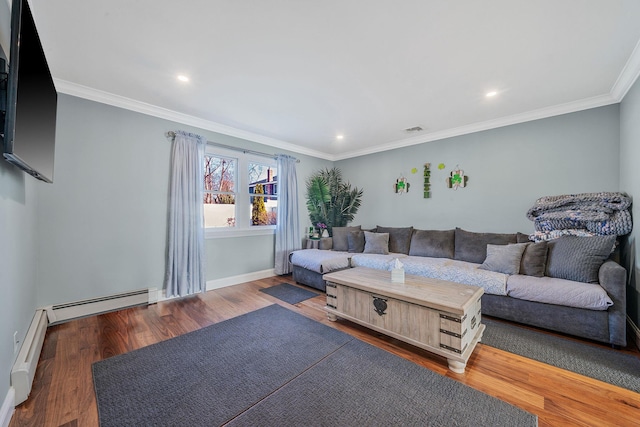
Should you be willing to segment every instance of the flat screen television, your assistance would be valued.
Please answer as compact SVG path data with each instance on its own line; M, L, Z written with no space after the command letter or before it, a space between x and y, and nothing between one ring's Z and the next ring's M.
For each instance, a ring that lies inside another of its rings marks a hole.
M12 0L11 39L8 75L6 86L6 108L3 141L3 155L5 159L40 180L53 183L57 97L57 92L42 47L31 11L27 0Z

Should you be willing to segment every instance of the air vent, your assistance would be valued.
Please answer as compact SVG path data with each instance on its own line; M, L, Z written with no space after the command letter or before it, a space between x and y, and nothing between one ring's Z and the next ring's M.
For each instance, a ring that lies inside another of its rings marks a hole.
M424 130L422 127L418 126L413 126L415 127L407 128L404 131L408 133L420 132Z

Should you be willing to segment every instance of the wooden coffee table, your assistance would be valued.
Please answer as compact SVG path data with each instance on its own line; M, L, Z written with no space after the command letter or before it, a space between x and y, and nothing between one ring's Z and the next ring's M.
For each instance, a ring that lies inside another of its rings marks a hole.
M391 282L391 272L359 267L326 274L322 277L327 281L327 302L326 309L329 320L335 321L338 317L349 320L447 358L449 370L458 373L464 373L466 364L476 345L481 339L485 326L481 324L481 297L484 292L482 288L418 276L406 275L404 284Z

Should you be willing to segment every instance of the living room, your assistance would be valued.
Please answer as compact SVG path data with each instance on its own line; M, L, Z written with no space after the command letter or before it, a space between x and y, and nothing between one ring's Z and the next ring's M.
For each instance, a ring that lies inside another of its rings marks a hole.
M54 185L38 182L5 162L0 162L1 245L0 267L4 297L0 302L0 366L6 374L0 390L5 415L12 406L6 402L11 388L8 377L16 355L8 342L23 341L36 308L117 294L145 288L164 288L168 190L171 143L165 136L167 131L183 130L204 136L207 140L266 153L281 152L298 158L299 200L304 201L306 178L319 169L336 166L342 170L345 180L364 190L363 203L354 222L365 227L410 225L424 229L449 229L457 227L480 232L533 232L533 224L524 214L538 197L581 192L620 191L632 197L640 193L640 184L634 172L640 153L640 83L633 77L624 93L614 92L608 102L521 121L477 129L417 144L342 158L323 157L265 144L266 140L251 140L214 131L203 121L157 110L145 115L140 104L124 98L102 94L104 102L98 101L100 93L69 86L59 93L56 141L56 168ZM263 235L207 239L205 243L207 288L214 289L273 276L274 234ZM630 274L627 289L629 328L640 325L640 287L635 242L639 232L635 229L626 241L621 262ZM9 43L9 7L0 1L0 42L5 52ZM468 178L467 186L455 190L446 186L445 179L458 166ZM426 162L432 163L432 198L423 198L421 169ZM401 175L412 185L406 194L393 193L393 185ZM300 203L300 221L308 228L306 207Z

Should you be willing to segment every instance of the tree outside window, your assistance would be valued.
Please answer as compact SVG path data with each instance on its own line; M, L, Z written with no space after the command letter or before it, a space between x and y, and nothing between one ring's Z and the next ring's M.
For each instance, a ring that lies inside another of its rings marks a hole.
M236 220L236 181L237 159L218 156L206 155L204 159L204 165L205 169L204 178L204 205L205 227L234 227Z

